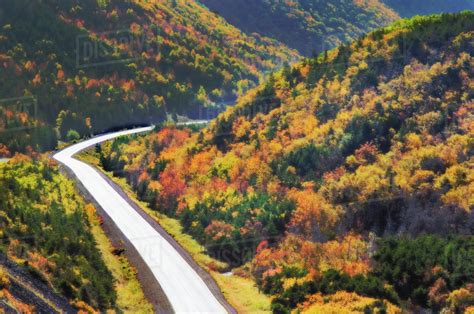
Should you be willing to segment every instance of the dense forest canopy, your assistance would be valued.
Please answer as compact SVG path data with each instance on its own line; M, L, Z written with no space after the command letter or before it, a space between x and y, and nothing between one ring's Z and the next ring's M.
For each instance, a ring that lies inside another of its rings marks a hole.
M126 177L141 198L157 210L178 218L185 229L208 248L208 252L253 277L261 290L274 297L272 307L275 313L285 313L297 308L303 311L323 311L325 307L342 308L352 302L366 312L398 312L400 307L462 312L472 305L473 294L474 171L473 121L474 97L474 12L465 12L460 14L446 14L402 20L314 58L308 58L271 76L267 81L239 99L238 104L220 115L206 128L195 134L185 129L160 128L150 136L119 139L98 149L104 168Z
M246 35L194 1L135 1L117 0L113 1L79 0L8 0L0 2L0 81L0 130L7 130L0 135L2 150L26 152L28 146L35 150L47 150L55 147L56 138L67 140L120 127L163 122L167 113L196 116L201 112L211 112L220 109L220 103L231 101L238 95L259 82L266 72L279 67L286 62L293 62L299 57L296 52L273 40L256 35Z

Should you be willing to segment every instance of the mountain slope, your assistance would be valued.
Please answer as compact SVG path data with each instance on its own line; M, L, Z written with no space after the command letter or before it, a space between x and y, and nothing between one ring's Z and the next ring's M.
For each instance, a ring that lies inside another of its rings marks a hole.
M451 0L447 1L443 0L383 0L384 3L392 9L403 17L411 17L415 15L424 15L442 13L453 13L458 12L464 10L474 10L474 2L470 0Z
M126 177L142 199L148 201L156 209L179 218L185 230L206 246L214 256L251 273L263 292L274 295L273 310L281 314L297 307L302 309L321 306L329 299L334 307L344 306L348 297L365 304L370 311L405 305L436 310L462 311L472 304L474 264L473 161L474 13L466 12L461 14L420 17L398 22L312 59L307 59L292 68L287 67L257 88L251 91L199 133L193 134L188 130L165 128L147 137L118 140L103 149L102 161L106 168ZM390 235L407 235L391 239Z
M67 312L74 312L75 310L67 301L64 297L61 297L54 293L54 291L46 286L37 278L21 269L18 265L8 260L8 258L0 252L0 310L4 310L5 313L26 312L62 313Z
M55 147L55 137L52 127L58 127L60 139L73 139L80 135L101 132L113 127L161 122L165 117L165 113L197 114L198 108L212 107L214 103L234 99L237 94L257 83L264 72L297 59L297 53L272 40L244 34L194 1L131 1L119 0L107 1L7 0L0 3L0 63L1 67L0 112L2 133L0 141L14 151L25 151L28 145L41 151ZM9 133L19 129L23 132Z
M12 263L16 263L27 273L66 299L77 307L86 310L91 307L102 311L115 308L117 298L114 283L114 278L105 264L95 242L87 216L96 214L92 205L86 205L75 189L73 182L61 175L56 164L45 157L36 156L32 158L21 155L17 155L8 162L0 164L0 227L0 251L7 256L10 261L5 262L9 273L18 277L11 279L12 286L6 288L17 289L15 295L27 295L33 291L34 283L28 284L28 276L21 275L21 269L16 271ZM48 289L38 286L38 297ZM21 300L27 304L36 300L26 298ZM58 302L59 309L65 307ZM52 295L51 300L55 299Z
M268 37L274 38L298 50L302 54L307 56L333 48L339 44L347 42L373 29L387 24L399 18L396 14L377 0L365 1L343 0L299 0L293 1L271 0L258 1L242 0L199 0L212 10L225 17L227 21L248 33L258 33Z

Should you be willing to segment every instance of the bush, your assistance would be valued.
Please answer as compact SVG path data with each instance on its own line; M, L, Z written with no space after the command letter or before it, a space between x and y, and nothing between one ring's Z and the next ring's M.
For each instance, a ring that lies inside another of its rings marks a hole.
M6 288L8 287L10 283L10 278L9 280L8 274L4 268L0 266L0 289Z
M391 289L385 286L384 282L378 278L372 275L365 276L359 275L352 277L345 273L332 269L330 269L314 280L310 282L306 282L302 284L295 284L276 297L272 302L272 309L276 309L282 313L289 312L299 304L305 301L306 297L313 294L320 293L327 295L335 294L339 291L355 292L359 295L380 299L386 299L398 305L400 301L396 293Z
M76 141L80 139L80 136L78 132L74 130L69 130L67 133L66 137L67 141L72 142Z

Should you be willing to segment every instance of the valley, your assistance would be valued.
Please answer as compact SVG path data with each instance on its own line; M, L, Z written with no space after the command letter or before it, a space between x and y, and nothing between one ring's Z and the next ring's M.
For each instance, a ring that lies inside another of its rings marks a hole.
M474 9L472 1L336 0L234 0L6 0L0 3L0 313L330 313L474 313Z

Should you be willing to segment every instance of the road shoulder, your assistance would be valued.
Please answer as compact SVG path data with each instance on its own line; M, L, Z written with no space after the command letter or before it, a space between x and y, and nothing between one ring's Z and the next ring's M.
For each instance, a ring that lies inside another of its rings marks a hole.
M63 173L76 182L77 187L87 202L93 204L96 209L98 214L103 218L102 228L110 241L114 247L125 249L125 255L130 263L137 270L137 277L142 287L145 296L153 306L155 313L173 313L172 307L160 284L155 278L152 272L133 245L117 227L113 221L87 190L76 176L67 166L60 164L60 168ZM118 193L123 197L124 193L119 190L115 186L111 184L110 179L106 178L103 174L92 166ZM130 203L128 196L123 198ZM135 208L136 205L131 207Z

